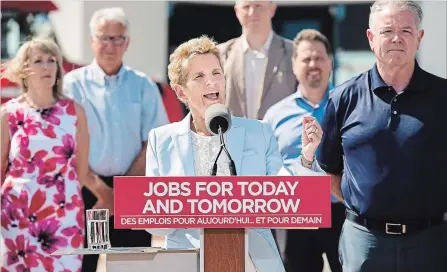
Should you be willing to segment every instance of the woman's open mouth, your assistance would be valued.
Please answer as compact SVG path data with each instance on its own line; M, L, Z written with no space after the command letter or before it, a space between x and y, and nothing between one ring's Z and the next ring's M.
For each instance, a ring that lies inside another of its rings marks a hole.
M211 92L209 92L203 95L206 99L213 100L218 100L219 96L219 92L215 91Z

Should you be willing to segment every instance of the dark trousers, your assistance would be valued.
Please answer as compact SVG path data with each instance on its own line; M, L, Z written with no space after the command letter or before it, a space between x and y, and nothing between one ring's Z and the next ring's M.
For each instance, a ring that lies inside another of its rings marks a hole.
M285 256L285 267L287 272L322 272L324 265L322 254L325 252L332 272L342 272L341 266L339 261L338 246L339 239L342 227L345 217L345 206L341 203L333 203L331 207L332 227L330 228L323 228L316 230L301 230L297 229L287 230L287 234Z
M340 262L342 263L344 272L438 272L447 271L447 223L435 226L412 234L404 235L391 235L373 231L350 221L346 220L344 224L340 240Z
M114 216L111 216L109 223L109 236L112 247L151 247L151 234L143 230L139 231L122 229L114 229ZM84 255L82 265L82 272L96 272L99 255ZM85 210L90 209L93 207L97 200L97 199L89 190L84 187L82 191L85 208ZM111 187L113 187L113 177L100 177ZM84 247L88 247L86 239L87 235L85 235L84 243Z

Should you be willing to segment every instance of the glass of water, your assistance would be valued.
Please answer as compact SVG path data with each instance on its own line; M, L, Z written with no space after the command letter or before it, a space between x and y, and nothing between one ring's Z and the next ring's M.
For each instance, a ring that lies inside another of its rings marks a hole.
M90 209L86 210L87 230L87 242L89 250L97 250L108 249L110 248L109 231L109 209Z

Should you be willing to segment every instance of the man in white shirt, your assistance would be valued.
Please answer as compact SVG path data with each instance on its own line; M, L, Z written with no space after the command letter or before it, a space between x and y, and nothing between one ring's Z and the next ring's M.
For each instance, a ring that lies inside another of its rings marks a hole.
M257 119L262 119L268 108L282 99L295 92L297 84L292 68L291 57L292 59L293 46L291 41L281 37L272 30L272 19L276 10L276 5L270 1L257 1L237 0L234 8L238 19L242 27L242 35L219 45L226 75L226 104L231 111L233 115Z

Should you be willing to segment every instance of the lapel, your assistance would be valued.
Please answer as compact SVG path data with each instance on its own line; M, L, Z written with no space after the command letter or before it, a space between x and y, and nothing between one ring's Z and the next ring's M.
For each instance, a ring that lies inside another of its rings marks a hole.
M174 137L174 142L176 150L181 161L182 169L178 169L180 175L187 176L194 176L195 173L193 161L194 160L192 147L192 143L189 132L190 128L190 122L191 114L190 113L180 122L180 126L178 129L178 133L174 134L173 139Z
M228 86L229 88L234 87L237 97L232 96L232 100L237 99L240 106L245 117L247 113L246 109L245 96L246 98L245 91L244 66L244 53L242 47L242 37L238 37L232 46L227 59L225 63L224 71L228 71L227 78L234 79L230 81L233 86Z
M263 87L262 94L262 102L266 94L270 89L271 84L274 77L278 72L283 72L279 71L279 64L283 58L286 54L282 39L275 33L274 33L268 55L268 60L265 74Z
M233 116L232 119L233 124L231 128L228 132L227 143L227 148L235 164L237 173L238 175L242 174L241 171L241 167L243 151L244 144L245 138L245 128L242 126L240 126ZM220 156L225 156L225 153Z

